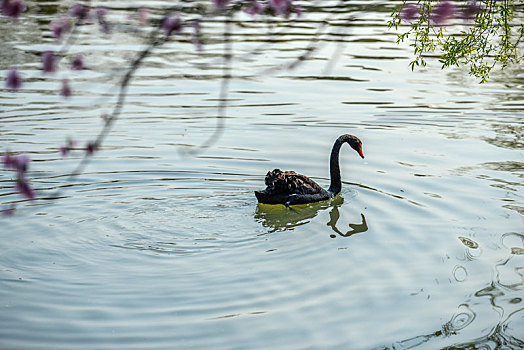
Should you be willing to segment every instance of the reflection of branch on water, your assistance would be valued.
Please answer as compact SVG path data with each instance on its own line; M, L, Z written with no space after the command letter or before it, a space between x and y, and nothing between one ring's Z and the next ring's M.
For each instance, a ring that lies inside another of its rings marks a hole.
M439 341L443 342L447 339L458 334L475 320L476 315L472 309L466 304L461 304L452 318L442 326L442 329L430 334L417 336L394 343L390 349L408 349L415 348L424 344L427 345L432 340L434 348L453 349L497 349L501 348L514 349L520 349L524 348L524 341L521 340L507 333L507 323L508 319L523 310L519 310L509 315L505 322L498 323L488 335L474 339L468 342L450 345L446 345L438 344ZM382 349L389 349L387 346Z
M522 272L522 264L515 252L523 248L513 246L516 244L524 244L524 235L510 231L502 236L501 245L510 256L501 260L494 266L494 274L491 281L482 288L472 293L471 297L461 304L451 319L442 325L441 329L429 334L425 334L402 340L382 349L410 349L423 345L427 347L445 349L524 349L524 341L519 335L518 330L524 316L524 308L521 304L523 299L520 293L524 284L524 276ZM467 341L460 339L461 343L456 343L455 335L457 336L477 319L477 315L486 310L480 310L483 304L482 299L487 308L497 313L499 317L489 331L489 333ZM468 250L481 248L478 243L463 237L459 237ZM506 276L509 274L519 275L515 280L515 276ZM455 278L458 282L463 280ZM463 266L465 272L467 277L467 272ZM466 257L470 254L466 253Z
M233 48L232 47L231 32L232 14L225 16L223 37L224 41L223 69L223 73L221 81L217 114L217 124L214 132L202 145L181 151L179 152L182 154L191 156L195 156L212 146L220 137L223 132L226 115L227 99L229 88L229 84L231 77L231 64Z

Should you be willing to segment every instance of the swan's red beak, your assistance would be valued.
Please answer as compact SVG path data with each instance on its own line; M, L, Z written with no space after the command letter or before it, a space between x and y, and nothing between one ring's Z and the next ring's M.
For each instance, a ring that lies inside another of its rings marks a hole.
M359 155L364 159L364 157L363 152L361 147L358 151Z

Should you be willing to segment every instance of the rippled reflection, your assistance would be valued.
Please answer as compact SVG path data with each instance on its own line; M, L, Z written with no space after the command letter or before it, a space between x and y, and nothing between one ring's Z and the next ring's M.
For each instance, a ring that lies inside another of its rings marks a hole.
M435 348L458 349L524 349L524 342L521 331L524 324L524 307L521 294L516 294L521 292L524 286L524 269L522 261L514 259L522 259L519 255L513 252L522 249L524 242L524 235L512 231L501 235L501 245L506 248L506 255L494 268L494 276L492 281L484 287L472 293L470 297L463 304L459 305L456 311L449 321L443 324L441 329L431 333L413 337L403 340L383 349L410 349L428 343ZM492 316L496 315L499 319L495 326L491 328L487 334L468 341L454 341L453 338L460 336L463 331L477 320L477 314L490 312ZM468 276L468 272L465 266L457 265L453 270L453 276L457 282L464 282ZM459 237L468 250L480 248L478 243L464 237ZM490 310L482 310L484 299L489 299ZM455 344L451 346L443 345L448 343Z
M438 64L415 74L406 70L411 48L396 44L394 33L384 27L392 8L404 1L333 1L308 2L301 20L252 23L245 14L235 18L233 34L234 61L225 130L217 144L197 158L181 158L176 151L201 145L215 130L223 56L223 22L204 22L205 49L197 54L188 40L174 41L144 63L131 86L123 116L86 173L73 184L64 180L82 154L78 151L63 159L58 149L66 137L88 142L101 126L100 116L112 109L117 86L129 59L142 49L140 36L123 32L117 40L83 31L75 48L89 59L89 68L73 75L75 97L65 102L57 96L56 84L63 76L39 76L40 52L56 45L50 36L42 43L40 33L49 30L50 13L66 13L67 3L39 4L28 8L28 22L0 22L4 45L0 57L3 71L15 63L26 69L32 87L14 94L0 89L0 142L15 152L32 156L31 176L37 190L48 194L62 188L64 196L54 201L37 201L11 218L2 218L0 265L0 348L67 348L230 349L232 344L265 348L368 349L383 345L394 349L497 348L522 349L524 254L522 223L522 69L480 87L458 69L443 75ZM253 192L262 183L269 164L300 170L328 182L326 165L331 140L343 132L355 133L365 140L366 160L357 164L349 157L340 162L347 192L329 202L290 207L257 205ZM14 192L11 173L0 168L0 199L6 206L19 199ZM116 17L125 17L146 3L103 2ZM315 41L320 46L295 69L258 74L290 63ZM317 32L331 12L337 13L322 33ZM185 2L183 16L193 16L192 2ZM172 7L172 2L162 0L148 6Z
M343 197L339 195L328 201L298 205L287 207L283 205L276 205L258 204L255 213L255 220L261 223L265 227L269 229L268 233L279 231L291 230L298 226L306 224L312 219L317 216L319 212L327 209L333 206L340 206L344 201Z
M450 320L443 325L442 329L430 334L426 334L403 340L394 344L390 347L384 347L381 349L410 349L427 344L432 344L433 348L456 349L520 349L524 348L524 341L520 339L518 334L524 318L524 308L509 315L506 321L498 324L485 336L479 337L467 342L457 343L451 346L443 346L438 344L445 344L447 338L451 338L460 334L460 332L475 321L476 315L469 305L463 304L458 307L457 311ZM511 327L511 322L517 322L516 327ZM510 330L518 333L513 335L508 332Z
M359 233L366 232L368 229L364 214L361 214L362 223L349 223L350 230L343 232L337 227L337 223L340 217L339 207L344 203L343 197L339 195L329 201L286 207L282 205L274 205L258 204L255 213L255 220L261 223L265 227L269 229L268 233L279 231L291 230L298 226L304 225L308 223L322 211L330 208L329 213L330 221L326 223L335 233L343 237L347 237ZM331 234L330 237L335 238L336 234Z

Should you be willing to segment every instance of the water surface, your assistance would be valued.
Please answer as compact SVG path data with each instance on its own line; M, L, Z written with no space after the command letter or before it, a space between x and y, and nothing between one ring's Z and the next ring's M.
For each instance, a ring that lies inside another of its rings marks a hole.
M84 53L89 70L67 74L74 84L74 98L65 101L56 93L64 72L42 78L38 53L57 46L45 31L55 14L68 11L64 4L33 4L15 32L12 23L2 18L0 29L6 39L0 58L2 72L17 63L29 82L21 92L0 91L0 147L32 157L30 178L40 194L60 189L60 199L25 202L13 191L10 171L0 171L0 203L19 203L15 217L1 218L0 289L0 347L4 349L146 348L150 349L369 348L522 348L524 267L522 118L524 73L519 66L494 74L489 84L479 85L461 69L441 71L436 61L418 73L409 71L410 47L397 45L395 34L384 25L392 8L401 2L353 1L342 6L335 2L312 3L297 22L252 23L246 14L234 17L232 41L234 54L224 131L215 144L195 157L181 157L184 147L202 145L215 130L223 51L222 22L218 19L203 24L204 52L196 52L186 36L159 49L136 74L122 114L100 152L76 181L66 180L82 156L81 150L64 159L57 150L68 136L84 142L94 139L102 126L100 115L110 111L115 101L115 83L129 56L144 48L137 35L125 31L106 38L87 28L70 51ZM305 173L326 187L329 183L328 158L333 141L342 133L356 134L364 143L364 161L347 146L341 152L343 192L332 201L293 207L257 205L253 191L262 188L264 174L273 167ZM133 13L142 3L107 2L115 21ZM273 68L288 64L315 40L320 48L294 70ZM330 9L337 12L324 32L317 33ZM280 33L268 40L267 31ZM170 5L159 0L158 8Z

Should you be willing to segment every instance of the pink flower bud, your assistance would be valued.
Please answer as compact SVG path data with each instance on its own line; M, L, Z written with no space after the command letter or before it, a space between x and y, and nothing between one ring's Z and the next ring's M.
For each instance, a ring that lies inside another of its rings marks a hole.
M83 70L84 68L84 62L83 57L81 54L77 54L72 62L71 67L72 70Z
M83 20L87 18L89 13L89 8L85 6L80 3L76 3L71 6L70 11L71 16L75 17L80 20Z
M400 18L405 21L410 22L414 20L417 16L419 14L419 10L418 6L412 3L409 3L402 7L402 8L400 12Z
M8 152L5 152L2 158L2 162L5 169L10 169L14 168L14 161L15 163L14 157L10 156Z
M220 10L225 8L228 4L231 1L229 0L213 0L213 3L216 8Z
M51 31L54 37L58 40L60 40L65 33L69 32L71 26L70 25L70 20L67 18L62 18L62 19L55 21L52 22L50 26L51 27Z
M56 57L52 51L46 51L42 53L41 61L42 59L42 69L44 73L54 73L56 70Z
M21 88L23 81L23 80L20 74L17 69L17 68L13 67L8 71L6 79L6 87L11 90L17 90Z
M269 4L273 11L275 15L282 15L286 16L286 17L290 15L292 7L292 0L270 0Z
M18 179L16 183L15 188L21 195L31 200L34 200L35 196L35 192L34 191L31 187L27 179L26 179L22 177Z
M178 32L181 30L182 26L182 22L179 16L175 14L171 14L171 15L166 16L163 21L162 28L164 29L166 36L169 36L173 31Z
M71 97L72 93L72 90L70 86L69 81L68 79L63 79L62 82L62 86L60 91L60 95L66 98L67 98Z
M87 155L91 155L94 154L95 150L96 152L98 148L98 145L94 142L89 142L86 146L86 151Z
M442 0L438 4L433 10L430 15L430 19L434 24L438 25L442 25L456 14L456 8L454 4L446 0Z
M22 12L24 12L26 8L26 3L20 0L4 0L2 1L1 10L2 14L6 16L11 17L14 19L18 19Z
M256 0L252 2L251 6L246 9L246 13L247 13L252 16L255 16L263 13L265 9L265 7L257 1Z

